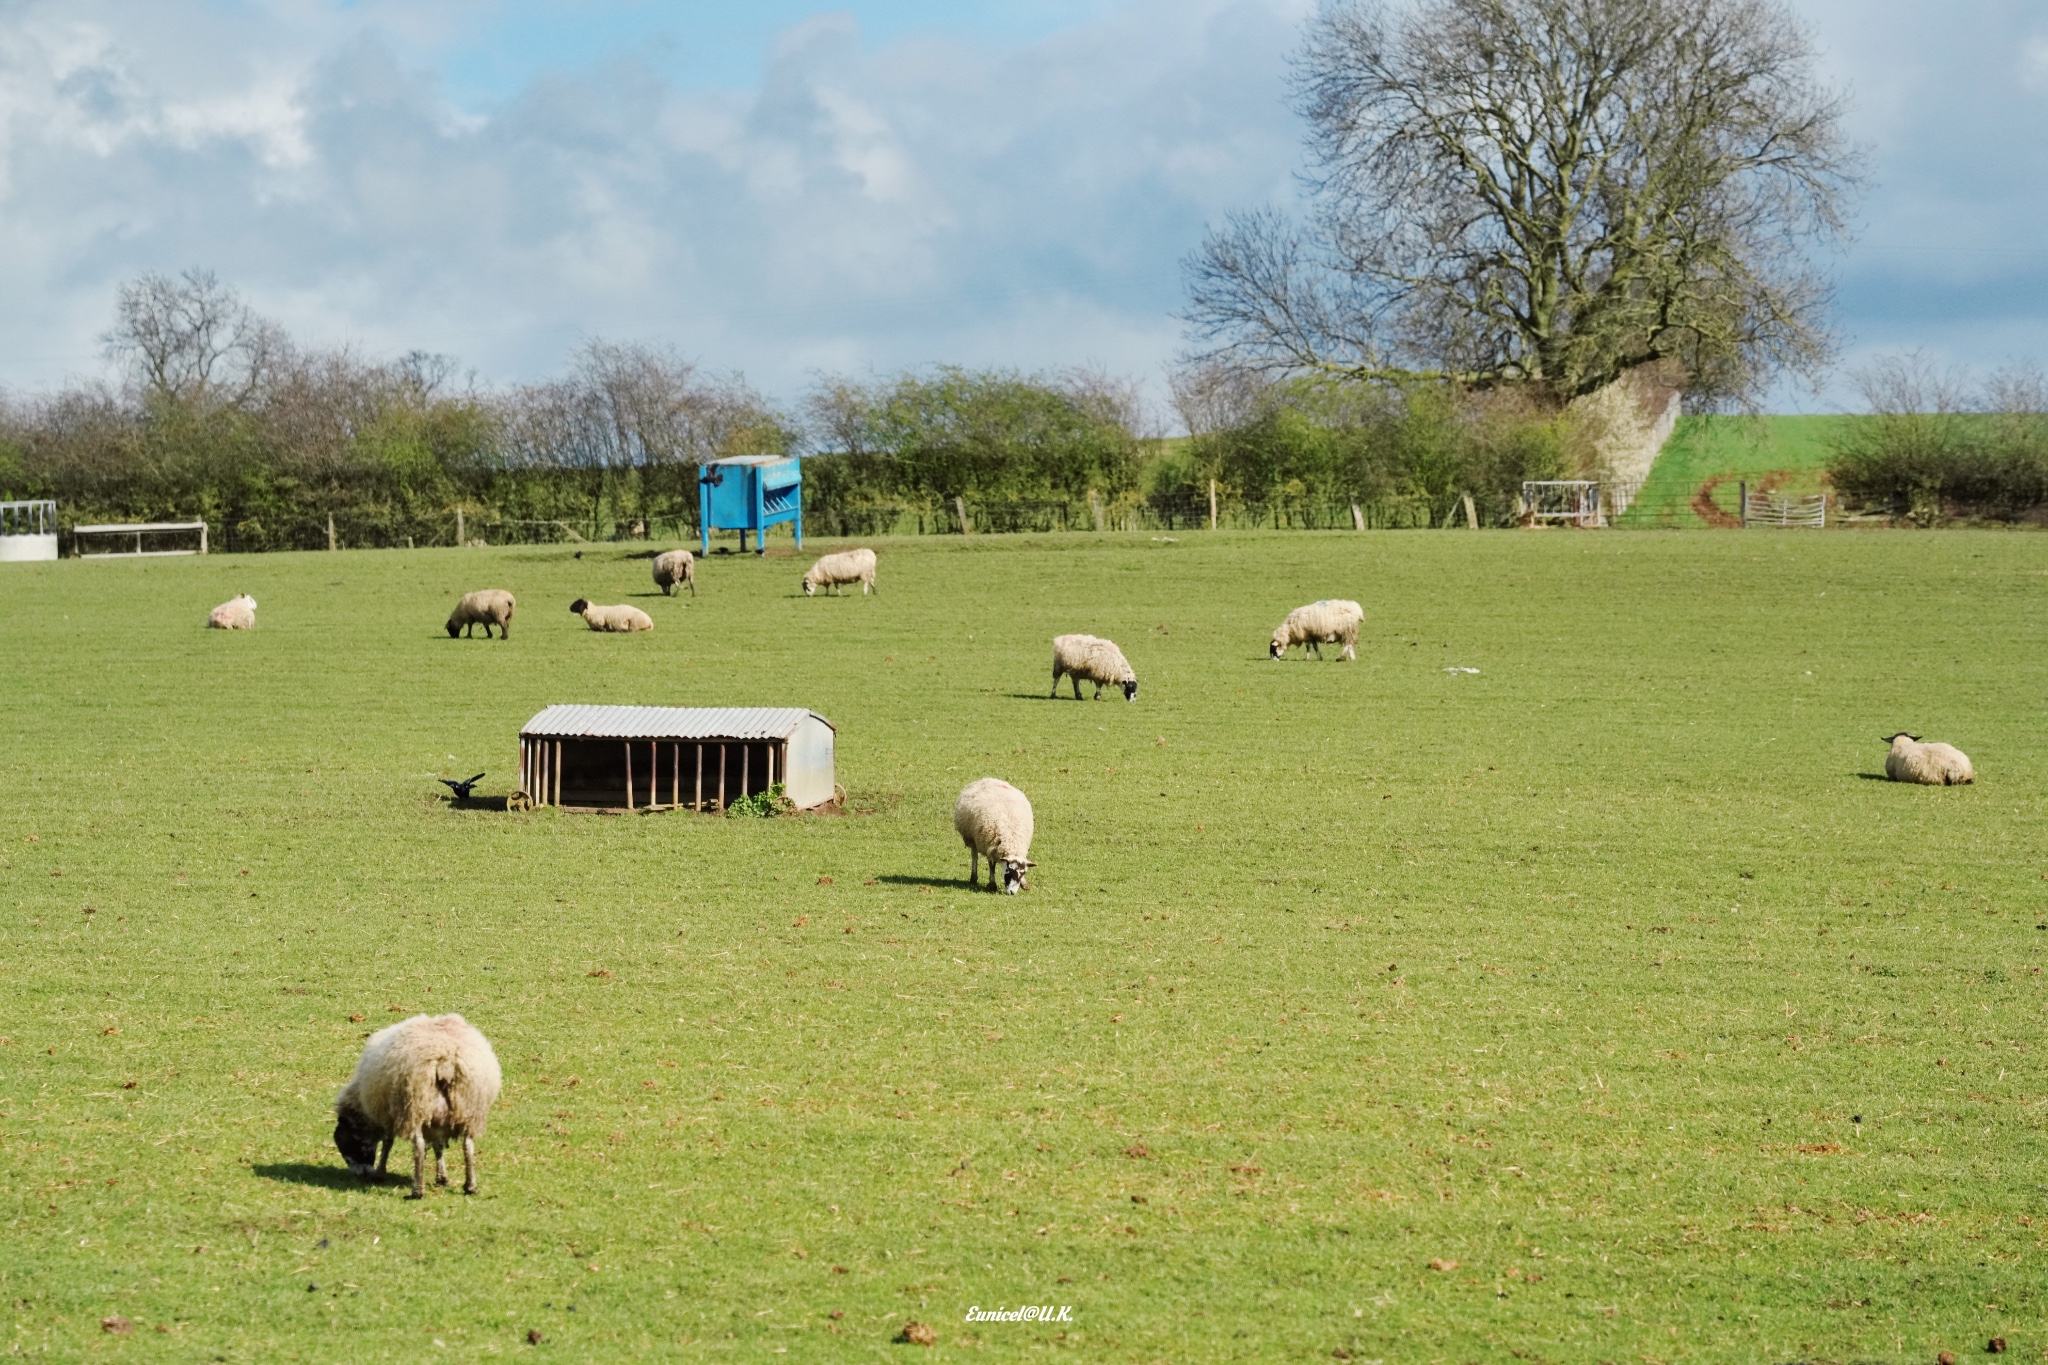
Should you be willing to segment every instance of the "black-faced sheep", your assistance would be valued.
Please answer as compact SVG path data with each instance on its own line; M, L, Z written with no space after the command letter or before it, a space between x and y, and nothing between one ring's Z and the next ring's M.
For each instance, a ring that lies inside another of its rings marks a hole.
M247 594L241 594L209 611L208 628L225 629L253 629L255 622L256 599Z
M336 1099L335 1145L353 1173L365 1177L383 1175L394 1145L408 1141L415 1155L411 1198L424 1198L425 1149L431 1144L435 1152L436 1184L448 1184L444 1150L449 1141L461 1140L465 1164L464 1193L476 1194L475 1140L484 1134L489 1110L502 1088L501 1070L488 1040L459 1015L418 1015L375 1032L367 1042L350 1080Z
M1361 606L1353 600L1322 600L1294 609L1273 633L1269 647L1270 658L1277 660L1282 659L1290 646L1300 644L1321 659L1321 643L1341 643L1344 647L1339 657L1344 660L1355 659L1355 643L1364 614Z
M875 588L876 556L872 549L858 548L821 557L802 578L802 589L806 596L813 596L819 586L826 586L832 595L837 595L838 585L859 582L864 596Z
M483 624L489 639L493 625L498 628L500 639L509 638L509 624L514 614L515 600L512 594L503 590L489 589L467 593L459 601L445 624L450 639L466 632L472 638L475 625Z
M646 613L631 605L596 606L580 598L571 604L570 611L583 617L591 630L595 632L624 633L651 631L655 624Z
M1947 743L1921 743L1917 737L1902 732L1885 738L1890 747L1886 762L1886 776L1894 781L1931 785L1965 785L1974 783L1974 771L1969 757Z
M678 549L663 553L654 560L652 566L652 575L655 585L660 588L664 595L671 596L676 585L681 584L687 585L692 596L696 595L694 583L694 556L690 551Z
M988 862L990 890L997 889L996 866L1002 865L1002 891L1011 895L1027 889L1026 870L1037 865L1028 858L1033 832L1033 812L1030 802L1020 790L1000 779L986 778L967 784L958 797L954 818L956 830L970 851L970 885L979 886L979 866L982 859Z
M1100 699L1104 685L1120 686L1127 701L1134 701L1139 688L1134 671L1117 645L1106 639L1086 634L1067 634L1053 638L1054 652L1051 695L1056 697L1059 683L1064 675L1071 678L1076 701L1081 699L1081 684L1084 679L1095 683L1094 698Z

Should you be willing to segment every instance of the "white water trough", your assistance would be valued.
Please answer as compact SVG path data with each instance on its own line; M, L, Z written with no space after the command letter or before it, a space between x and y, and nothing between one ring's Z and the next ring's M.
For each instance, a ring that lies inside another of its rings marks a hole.
M57 504L49 500L0 502L0 562L55 561L58 557Z

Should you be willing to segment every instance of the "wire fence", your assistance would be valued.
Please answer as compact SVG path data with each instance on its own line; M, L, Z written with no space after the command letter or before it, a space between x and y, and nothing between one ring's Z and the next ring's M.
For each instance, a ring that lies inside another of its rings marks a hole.
M805 509L804 530L811 536L830 538L1079 532L1187 533L1209 528L1325 531L1510 527L1525 522L1523 499L1500 496L1403 497L1354 502L1316 498L1218 499L1213 505L1204 493L1180 491L1146 497L981 501L965 498ZM225 521L206 517L211 549L225 552L506 545L694 544L699 538L695 515L519 517L488 509L455 508L433 511L353 507L322 513ZM1843 516L1833 497L1814 487L1767 486L1739 475L1602 482L1567 525L1623 528L1742 527L1745 493L1761 520L1816 519L1816 499L1826 496L1825 522L1872 520ZM64 553L76 552L68 523L63 526ZM731 541L736 533L722 530L713 540ZM790 533L776 527L776 540Z

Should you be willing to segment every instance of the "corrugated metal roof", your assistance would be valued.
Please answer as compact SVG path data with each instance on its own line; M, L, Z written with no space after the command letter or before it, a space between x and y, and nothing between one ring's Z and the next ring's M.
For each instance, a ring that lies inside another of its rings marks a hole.
M817 714L804 708L741 707L735 708L693 708L604 705L556 704L546 708L522 726L521 736L614 738L767 740L789 738L805 718ZM830 727L831 722L820 716L816 717Z

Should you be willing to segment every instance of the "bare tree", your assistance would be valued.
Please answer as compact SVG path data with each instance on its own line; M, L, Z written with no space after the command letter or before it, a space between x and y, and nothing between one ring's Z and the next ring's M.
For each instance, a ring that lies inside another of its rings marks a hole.
M142 392L185 401L215 401L237 406L248 401L289 352L289 341L279 327L255 314L233 289L221 283L211 271L189 269L175 279L149 272L120 287L116 325L101 338L108 357L128 366L131 379Z
M1839 237L1858 162L1840 129L1844 100L1815 79L1811 41L1779 0L1425 0L1398 8L1386 0L1333 0L1312 20L1296 71L1296 91L1311 131L1313 215L1300 225L1270 210L1236 215L1189 260L1189 321L1199 357L1271 373L1327 372L1370 378L1430 374L1476 383L1534 381L1562 399L1596 390L1637 365L1675 358L1698 392L1745 393L1778 369L1811 370L1830 353L1822 316L1830 291L1810 261L1813 246Z
M771 452L788 442L781 417L741 376L710 376L666 348L594 339L583 344L570 377L524 388L511 396L507 426L515 452L527 461L619 469L652 464L695 463L731 454Z

